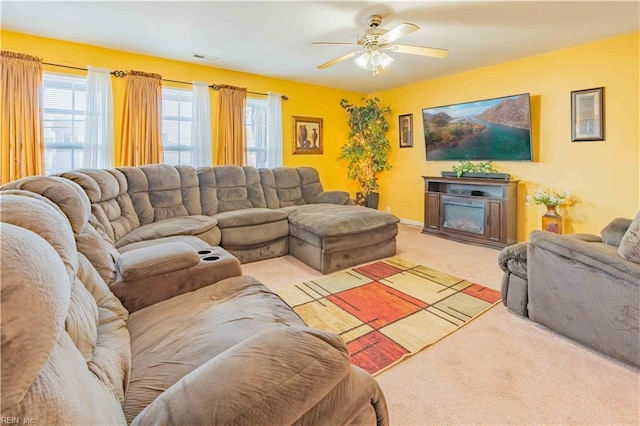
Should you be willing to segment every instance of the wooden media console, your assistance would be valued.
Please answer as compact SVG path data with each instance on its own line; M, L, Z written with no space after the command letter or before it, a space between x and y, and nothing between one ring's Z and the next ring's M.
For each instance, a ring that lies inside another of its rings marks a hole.
M490 179L481 178L433 177L423 176L425 185L424 208L424 227L422 232L450 239L480 244L496 248L503 248L517 242L517 190L518 180Z

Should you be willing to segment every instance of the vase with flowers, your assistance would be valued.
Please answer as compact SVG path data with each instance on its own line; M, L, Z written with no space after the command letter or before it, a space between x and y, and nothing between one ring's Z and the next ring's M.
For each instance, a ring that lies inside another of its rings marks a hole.
M536 189L533 195L528 195L526 204L545 205L547 209L546 213L542 217L542 229L551 232L558 233L558 234L562 233L562 217L556 210L557 206L564 205L569 205L571 202L571 194L567 191L560 192L550 189L543 189L545 190Z

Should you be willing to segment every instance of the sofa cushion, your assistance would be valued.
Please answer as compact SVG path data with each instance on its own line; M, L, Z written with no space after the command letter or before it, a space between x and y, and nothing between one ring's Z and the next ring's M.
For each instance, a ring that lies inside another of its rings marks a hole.
M195 169L186 167L178 168L164 164L151 164L137 167L122 167L118 169L126 176L129 194L134 204L135 210L142 225L165 219L188 215L201 215L200 195L196 173Z
M257 169L249 166L243 167L231 165L198 168L198 176L200 183L200 187L202 203L202 214L211 215L222 212L250 208L263 208L267 207L262 187L260 181L260 177Z
M217 226L217 221L213 218L206 216L194 215L192 216L184 216L167 219L141 226L126 235L116 242L116 247L121 247L138 241L151 240L164 237L182 235L188 235L197 236L205 234L210 231L214 231ZM212 245L217 245L219 241L208 242Z
M179 242L160 244L148 247L131 250L120 256L117 263L118 268L122 276L127 280L135 280L144 278L150 276L162 275L174 271L191 267L199 264L200 259L195 249L187 244Z
M90 201L83 189L77 185L65 179L58 177L30 176L14 181L10 182L2 186L2 191L13 190L17 190L25 195L24 191L42 195L47 201L61 211L67 218L75 235L81 233L87 225L91 212Z
M609 223L600 233L601 237L603 243L617 247L619 246L625 233L631 224L632 220L627 218L616 218Z
M114 169L82 169L63 173L59 175L80 185L90 199L91 205L91 212L100 224L106 236L112 243L136 228L141 226L132 201L128 193L127 180L122 173Z
M124 407L128 423L165 390L169 388L184 376L227 350L264 331L288 327L293 325L304 326L303 322L282 300L253 278L244 276L225 279L213 285L163 301L131 314L127 323L131 337L132 361L132 375ZM210 386L224 386L228 383L218 382L212 377Z
M135 242L118 248L118 253L123 254L132 250L170 243L178 242L186 244L193 248L195 250L205 249L210 247L210 245L201 239L193 236L177 235L179 236L173 236Z
M627 229L618 248L618 253L624 258L632 262L640 263L640 211L639 211Z
M263 208L250 208L248 209L238 210L220 213L213 216L213 217L217 222L218 226L222 229L234 227L257 225L265 223L277 222L282 220L286 220L288 216L287 212L280 210L275 210Z
M295 205L301 205L306 204L303 198L300 176L295 168L289 168L282 167L270 169L259 169L263 189L267 201L267 205L271 208L277 208Z
M341 206L330 204L317 204L282 208L289 213L289 222L293 225L320 236L338 236L363 233L390 225L398 223L399 219L393 215L368 208L353 206Z
M32 176L8 183L2 188L16 188L15 190L5 189L2 194L7 194L16 190L24 196L30 194L34 197L41 193L40 198L63 212L68 219L76 239L77 250L87 257L92 263L105 281L109 284L115 279L116 274L114 261L117 257L117 252L110 237L106 233L103 226L92 213L97 206L90 204L90 200L82 187L71 180L65 178L54 176L45 177L41 176ZM86 182L94 182L97 193L101 193L96 182L83 175ZM27 218L29 214L28 209L20 213ZM106 221L107 227L112 230L111 225ZM34 222L38 222L37 218L31 218Z
M30 417L43 424L122 424L124 420L121 404L124 400L130 365L129 337L126 328L127 313L85 257L75 251L74 237L66 217L33 193L2 195L1 258L2 345L2 416Z
M231 348L223 355L214 358L187 375L152 402L134 421L131 425L156 424L211 424L264 425L317 424L322 422L307 419L301 421L300 416L321 402L352 372L347 350L339 336L305 327L286 327L288 328L264 331ZM216 386L211 383L233 383L233 386ZM340 393L341 402L353 395ZM335 412L337 407L333 404L330 411ZM342 424L336 419L334 424Z
M314 203L319 194L323 192L323 188L321 184L318 171L312 167L298 167L296 170L300 177L300 181L303 197L306 204Z
M349 193L345 191L329 191L327 192L322 192L314 199L314 203L327 203L341 205L354 205L353 201L350 197Z

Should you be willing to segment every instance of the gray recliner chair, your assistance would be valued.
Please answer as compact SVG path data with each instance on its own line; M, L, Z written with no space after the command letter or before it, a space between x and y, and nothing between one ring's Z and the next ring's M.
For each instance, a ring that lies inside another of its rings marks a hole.
M586 234L560 235L542 231L531 232L529 243L519 243L503 249L499 256L499 265L505 273L502 285L502 303L513 312L526 317L556 332L613 357L635 365L640 365L640 264L621 255L619 250L624 238L631 251L640 252L636 238L640 212L634 220L620 218L614 220L601 231L601 236ZM627 238L627 234L634 234L634 240Z

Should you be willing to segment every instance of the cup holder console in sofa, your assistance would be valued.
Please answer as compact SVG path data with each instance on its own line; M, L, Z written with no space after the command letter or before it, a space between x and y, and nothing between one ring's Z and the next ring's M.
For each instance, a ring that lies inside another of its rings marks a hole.
M111 286L112 290L121 300L130 313L140 309L176 295L185 293L230 277L243 275L239 260L221 247L215 247L196 249L187 243L179 241L162 243L126 251L119 256L116 263L118 271L117 279Z

